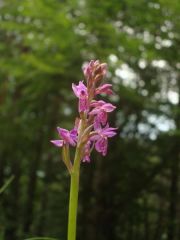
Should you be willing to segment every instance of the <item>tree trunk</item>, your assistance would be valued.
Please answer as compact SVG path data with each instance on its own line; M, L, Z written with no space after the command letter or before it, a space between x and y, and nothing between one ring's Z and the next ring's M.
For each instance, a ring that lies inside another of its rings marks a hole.
M172 158L171 175L170 191L170 195L169 212L169 218L168 235L168 240L176 240L177 221L177 213L178 195L178 187L179 169L179 157L177 154L173 160ZM173 152L175 153L175 150L177 153L178 148L175 148Z
M149 216L148 201L147 196L144 196L144 239L149 240L149 232L150 234L149 229Z
M155 230L153 239L155 240L159 240L161 236L162 232L163 223L164 213L163 215L164 204L164 200L163 198L161 199L160 200L157 219L155 226Z
M47 161L46 159L45 166L45 173L44 184L44 188L42 192L42 197L40 209L40 214L38 224L36 230L36 234L39 235L43 236L44 232L44 226L46 226L46 213L48 202L48 196L49 190L48 190L50 182L52 178L53 172L52 174L53 163L52 159L51 154L48 154ZM49 115L49 122L48 126L49 126L48 132L49 132L48 136L51 138L53 134L55 128L58 121L57 109L60 107L60 103L59 99L55 98L51 100L51 107L49 104L49 109L50 111L48 117Z
M179 182L178 184L179 176L179 168L180 156L180 152L179 148L180 146L180 142L179 135L176 133L172 140L173 140L173 145L172 150L170 154L171 163L171 167L170 172L171 170L170 195L169 212L169 216L168 235L168 240L176 240L177 224L177 206L179 201L178 196L178 188ZM179 101L177 106L175 119L176 127L177 132L180 128L180 115L179 111L180 107L180 80L179 82ZM173 156L175 157L171 159L171 156Z
M48 197L49 189L48 191L50 180L51 182L52 176L52 166L53 162L51 156L49 156L46 162L45 171L44 188L42 193L42 197L40 210L40 214L38 224L36 231L36 234L40 236L43 236L44 232L44 228L46 225L46 213L48 202Z
M21 173L20 166L20 159L15 158L15 159L12 160L12 173L15 177L12 183L11 184L8 188L10 189L10 195L9 193L7 197L5 202L4 200L4 206L7 211L6 212L7 225L5 232L5 240L14 240L18 239L17 232L18 232L19 224L19 203L20 189L20 185L19 181Z

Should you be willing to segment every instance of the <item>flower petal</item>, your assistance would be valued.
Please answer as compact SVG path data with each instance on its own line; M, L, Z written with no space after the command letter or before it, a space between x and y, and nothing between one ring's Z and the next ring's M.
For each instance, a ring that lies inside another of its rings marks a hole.
M73 141L77 142L77 129L72 129L70 132L70 137L71 137Z
M58 131L60 137L65 140L69 133L69 131L63 128L57 127L57 131Z
M114 136L118 134L117 133L112 131L108 131L104 133L105 136L109 138Z
M113 94L113 92L111 88L112 88L112 84L104 84L102 85L96 89L95 93L98 94L104 93L109 95Z
M51 140L50 142L54 144L54 145L58 147L62 147L63 145L63 140Z
M98 100L100 101L93 101L90 106L92 107L96 107L94 108L99 107L100 107L104 105L105 103L106 105L106 102L102 100Z
M78 96L79 98L78 90L77 86L73 83L72 82L72 87L73 91L77 98Z
M98 112L96 119L98 120L95 120L99 122L103 124L101 125L105 125L107 121L108 116L107 113L108 112L103 111L99 111L99 114Z
M91 136L89 140L94 141L98 140L99 139L99 135L97 134L92 136Z
M111 112L117 107L115 106L110 103L108 103L104 104L101 108L103 110L107 112Z

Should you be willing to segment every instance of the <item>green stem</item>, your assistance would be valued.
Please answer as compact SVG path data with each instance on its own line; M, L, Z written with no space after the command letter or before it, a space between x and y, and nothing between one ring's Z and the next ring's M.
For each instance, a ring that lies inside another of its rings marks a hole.
M76 238L76 222L77 216L78 200L79 182L80 165L81 155L81 149L77 147L76 150L75 156L73 169L71 173L71 178L70 193L69 206L69 210L68 229L68 240L75 240Z

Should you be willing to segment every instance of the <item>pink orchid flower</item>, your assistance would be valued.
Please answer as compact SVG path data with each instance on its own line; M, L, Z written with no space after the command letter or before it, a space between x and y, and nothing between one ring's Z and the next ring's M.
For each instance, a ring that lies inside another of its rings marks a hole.
M94 64L94 62L96 61L92 60L87 64L85 64L84 68L83 66L83 70L84 76L87 78L85 79L90 79L92 77Z
M51 140L51 144L52 142L55 146L60 147L61 147L65 144L69 144L73 146L75 146L77 141L77 130L75 128L70 131L67 130L59 127L57 127L57 130L59 135L62 140Z
M90 138L91 141L95 141L95 150L96 148L97 152L102 153L103 157L104 156L107 154L108 142L108 138L110 138L116 135L118 133L114 132L118 129L114 128L112 128L107 124L104 128L98 127L95 132L96 134Z
M90 106L95 108L88 114L90 115L94 115L96 116L95 121L98 122L102 123L104 126L107 122L108 113L113 111L116 107L110 103L107 103L101 100L99 101L95 101L91 104L92 105Z
M83 83L81 80L78 85L73 84L75 83L72 84L72 88L74 92L74 93L79 99L79 112L82 112L87 111L89 106L88 101L88 97L87 88Z

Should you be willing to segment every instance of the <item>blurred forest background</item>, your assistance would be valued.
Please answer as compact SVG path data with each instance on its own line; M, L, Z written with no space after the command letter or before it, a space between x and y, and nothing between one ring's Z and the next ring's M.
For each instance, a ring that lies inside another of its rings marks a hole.
M108 63L109 69L107 81L112 81L116 94L109 99L117 106L117 110L111 118L111 123L119 128L119 135L110 141L109 152L105 159L94 153L91 164L81 164L81 179L78 220L78 240L180 240L180 168L179 164L180 134L180 103L179 99L180 83L179 77L180 61L179 51L180 43L179 33L180 27L180 4L178 0L58 0L0 0L0 189L13 175L14 178L4 191L0 193L0 240L22 240L34 236L47 236L61 240L66 240L69 187L69 177L58 150L49 141L57 136L56 126L71 128L77 112L77 100L71 90L72 82L76 83L84 77L81 71L82 64L91 59L98 59Z

